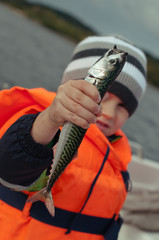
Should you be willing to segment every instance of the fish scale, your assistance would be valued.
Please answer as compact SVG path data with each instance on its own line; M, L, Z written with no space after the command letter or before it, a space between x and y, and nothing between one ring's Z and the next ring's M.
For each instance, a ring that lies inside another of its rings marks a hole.
M48 179L46 187L39 191L26 200L29 202L34 202L43 199L46 206L51 215L54 216L55 214L55 210L51 190L54 184L58 178L62 173L71 161L75 155L80 145L87 130L80 127L70 122L66 122L61 131L55 155L50 173L49 179ZM99 60L88 70L88 75L84 80L96 86L100 94L102 99L109 87L120 73L125 63L126 59L127 53L118 49L114 45L114 47L106 52L103 57L99 58Z
M62 173L70 161L71 161L75 154L85 134L87 130L80 127L76 128L78 127L74 124L72 123L66 123L70 125L70 130L66 142L61 142L66 145L65 146L64 151L62 151L59 161L55 169L53 174L51 175L49 181L48 179L48 184L46 188L48 192L50 190L57 179L59 177L60 173ZM66 128L66 125L65 126ZM60 142L60 139L59 140Z

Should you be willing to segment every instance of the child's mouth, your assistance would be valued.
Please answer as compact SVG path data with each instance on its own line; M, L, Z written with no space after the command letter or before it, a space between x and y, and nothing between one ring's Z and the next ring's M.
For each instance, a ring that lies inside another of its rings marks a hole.
M100 130L103 130L107 128L111 128L110 127L108 124L101 121L97 120L96 124Z

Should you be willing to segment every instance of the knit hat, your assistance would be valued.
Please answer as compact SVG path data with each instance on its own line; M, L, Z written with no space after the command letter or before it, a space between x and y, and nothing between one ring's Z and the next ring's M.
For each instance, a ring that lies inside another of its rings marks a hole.
M121 72L113 83L108 90L108 92L113 93L123 101L125 107L128 111L130 117L134 113L143 96L146 89L147 60L145 55L143 51L142 51L131 43L124 39L118 36L92 36L86 38L77 45L73 53L72 59L66 68L63 75L62 82L63 83L69 80L84 79L88 74L88 70L107 50L111 48L116 44L117 48L124 51L128 52L127 60Z

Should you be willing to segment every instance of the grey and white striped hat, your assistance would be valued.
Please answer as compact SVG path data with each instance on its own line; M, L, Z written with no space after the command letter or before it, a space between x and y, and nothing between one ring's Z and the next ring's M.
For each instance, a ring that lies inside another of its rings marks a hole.
M124 102L125 107L128 111L130 116L134 113L144 94L146 87L147 64L147 60L144 52L125 39L118 36L92 36L88 37L79 43L75 48L70 62L66 68L63 75L62 82L63 83L71 79L83 79L88 75L88 70L107 50L111 48L116 44L118 49L124 50L128 53L127 60L124 66L122 71L114 82L110 87L108 91L114 94L120 98Z

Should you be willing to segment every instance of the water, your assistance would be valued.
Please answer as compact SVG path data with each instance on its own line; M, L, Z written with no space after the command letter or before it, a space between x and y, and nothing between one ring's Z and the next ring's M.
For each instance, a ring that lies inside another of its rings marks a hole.
M144 157L149 158L151 159L159 162L159 90L149 85L148 86L145 95L141 103L136 112L126 123L123 129L126 134L128 138L139 143L143 145L143 149Z
M67 40L52 32L36 23L31 21L23 16L19 11L16 12L11 10L0 4L0 88L9 86L10 87L17 85L28 88L35 87L44 87L49 90L54 90L55 92L60 82L62 75L62 73L68 62L70 58L74 44Z
M34 22L31 21L23 16L20 12L16 12L0 4L0 88L7 88L16 85L28 88L37 87L43 87L52 91L56 91L58 86L60 83L63 71L68 63L75 45L71 42L61 36L56 34ZM133 140L143 145L144 157L157 161L159 161L159 109L158 105L159 101L159 91L151 86L148 86L144 99L135 114L130 119L123 128L129 139Z

